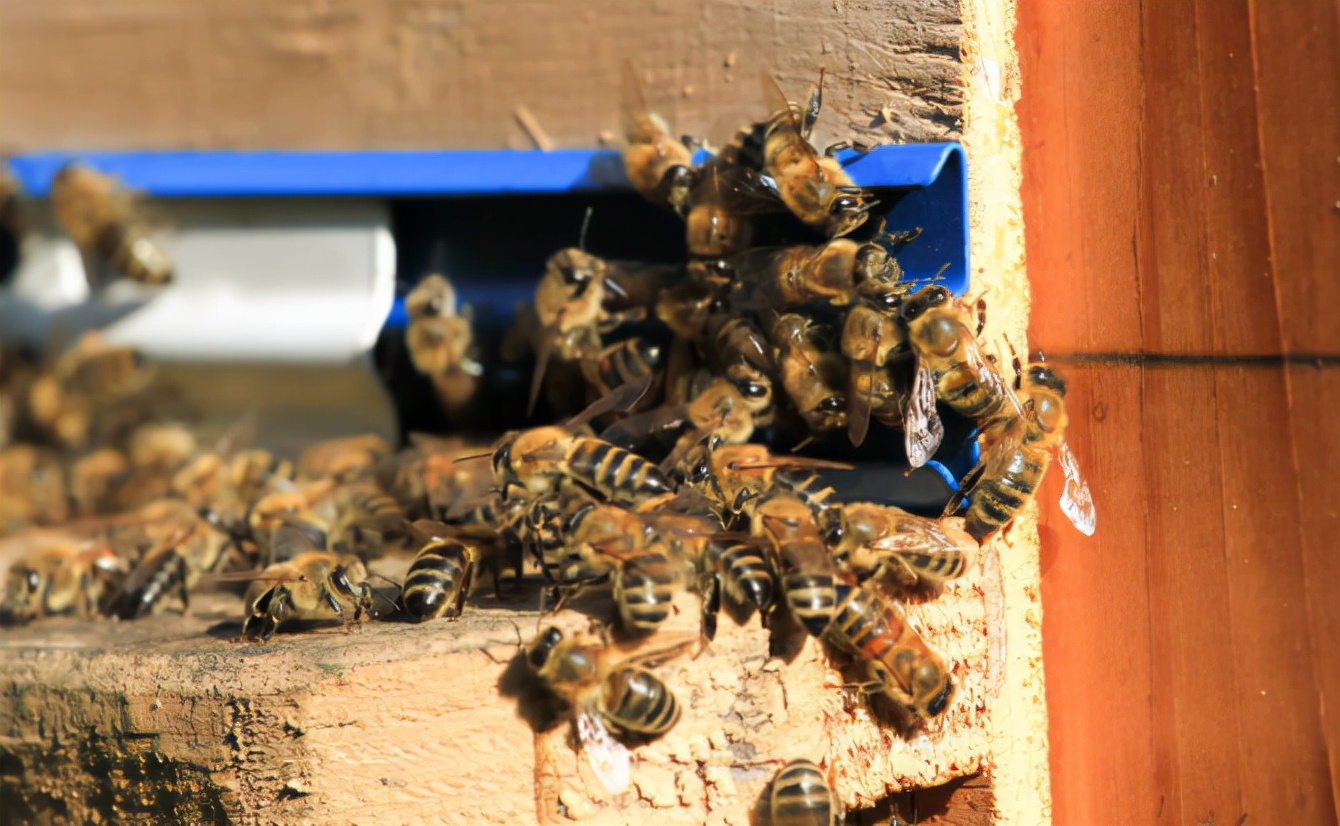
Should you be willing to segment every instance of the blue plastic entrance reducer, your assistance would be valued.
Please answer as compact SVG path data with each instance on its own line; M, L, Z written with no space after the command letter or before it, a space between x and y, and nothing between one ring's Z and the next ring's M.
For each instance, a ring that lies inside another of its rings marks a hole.
M153 197L178 198L279 197L483 197L503 195L556 195L625 190L629 188L617 151L572 149L546 152L503 150L360 152L129 152L45 153L13 157L10 164L28 194L46 196L53 176L65 163L76 160L119 177L129 186ZM956 142L880 146L864 155L849 151L839 157L856 184L880 190L878 214L886 219L890 232L922 228L922 236L899 252L898 261L911 279L922 283L934 277L956 294L963 294L969 282L966 171L963 149ZM388 326L404 325L404 306L398 298L388 318Z

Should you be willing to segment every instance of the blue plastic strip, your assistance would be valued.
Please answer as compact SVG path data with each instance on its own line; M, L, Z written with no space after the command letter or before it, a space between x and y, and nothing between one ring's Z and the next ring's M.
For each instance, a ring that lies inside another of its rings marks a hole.
M65 164L76 160L120 177L127 185L156 197L331 196L371 196L376 197L566 193L628 187L617 151L573 149L546 152L503 150L331 152L67 152L32 154L11 158L11 166L27 192L45 197L52 177Z
M154 197L230 197L359 196L368 197L538 195L628 189L620 154L613 150L570 149L546 152L505 150L333 152L59 152L16 156L9 163L27 192L45 197L54 174L65 164L77 160L118 176L130 186ZM886 209L878 210L892 232L924 228L925 234L899 252L899 262L911 280L921 285L934 278L958 295L968 287L967 181L963 149L956 143L883 145L867 153L846 152L838 156L855 182L861 186L896 190ZM405 324L403 306L398 299L387 324Z

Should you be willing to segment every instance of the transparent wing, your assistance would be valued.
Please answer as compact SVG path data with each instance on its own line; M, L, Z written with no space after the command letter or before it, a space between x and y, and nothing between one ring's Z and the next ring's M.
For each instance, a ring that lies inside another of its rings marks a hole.
M613 736L605 725L594 715L581 711L576 717L575 723L580 749L596 776L612 795L619 795L627 791L631 781L631 763L629 750Z
M923 467L939 446L943 437L943 425L935 408L935 383L933 374L928 367L919 364L913 383L912 391L904 418L905 444L909 465L913 468Z
M980 386L991 389L995 393L1004 397L1016 416L1023 417L1025 413L1022 403L1011 385L992 362L988 360L979 347L974 344L965 350L965 361L973 372Z
M1065 477L1065 485L1060 500L1062 510L1078 530L1086 536L1092 536L1096 528L1096 513L1090 489L1080 472L1077 460L1066 444L1062 441L1057 448L1056 455Z

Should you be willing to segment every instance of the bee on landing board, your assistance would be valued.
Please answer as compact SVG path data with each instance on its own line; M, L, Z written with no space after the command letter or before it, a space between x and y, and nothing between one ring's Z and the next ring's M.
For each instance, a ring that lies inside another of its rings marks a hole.
M49 616L71 615L87 619L98 615L101 602L105 594L117 587L128 571L128 562L104 542L87 541L63 543L32 552L19 560L9 570L0 609L0 617L7 623L20 623Z
M347 628L374 614L374 599L365 564L356 556L316 550L306 535L299 532L289 534L284 526L276 532L275 545L294 544L294 549L285 548L285 555L297 548L303 548L287 561L271 565L258 574L249 575L254 580L245 594L246 615L242 627L242 639L266 642L287 622L321 620L339 621Z
M556 626L543 630L523 652L532 672L550 692L570 708L577 747L608 792L617 795L627 791L631 781L629 746L660 738L676 724L682 711L673 691L647 666L682 651L686 644L650 648L633 655L620 657L602 636L590 633L569 636Z
M770 817L770 826L840 826L844 819L845 809L840 800L830 787L821 768L808 760L793 760L778 771L771 784L768 797L768 810Z

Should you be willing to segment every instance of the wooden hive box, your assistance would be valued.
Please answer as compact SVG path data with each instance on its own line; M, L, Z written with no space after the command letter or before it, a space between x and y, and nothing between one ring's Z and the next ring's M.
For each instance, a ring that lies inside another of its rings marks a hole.
M823 761L857 822L915 817L920 823L1040 824L1050 821L1036 529L1031 510L982 554L982 564L939 599L910 610L961 685L945 720L909 739L875 720L813 640L789 662L767 658L767 631L729 623L706 653L663 668L687 709L671 735L635 752L634 789L618 801L602 800L583 776L563 725L537 734L521 718L506 675L519 647L536 626L534 593L502 605L484 598L457 623L370 624L356 631L285 635L264 648L236 643L238 603L223 596L197 599L188 614L135 623L45 622L0 634L0 817L14 822L420 823L748 823L767 782L784 761L801 756ZM990 289L989 341L1008 337L1022 353L1029 301L1023 262L1012 6L1000 0L900 0L884 10L792 0L764 11L707 0L644 11L601 0L514 10L482 3L315 5L289 0L246 9L228 1L130 4L113 13L64 0L5 13L0 61L20 79L0 83L17 129L6 137L20 149L74 146L329 148L528 145L537 128L556 145L588 145L617 127L617 64L628 55L680 97L667 113L684 131L708 132L719 118L753 110L760 67L798 84L828 67L824 137L963 141L968 152L974 294ZM132 117L114 107L86 108L93 98L58 75L32 75L45 52L59 53L106 78L97 99L143 98L131 79L147 79L151 93ZM45 91L40 100L20 91L24 76ZM23 549L12 542L0 554L0 568Z

